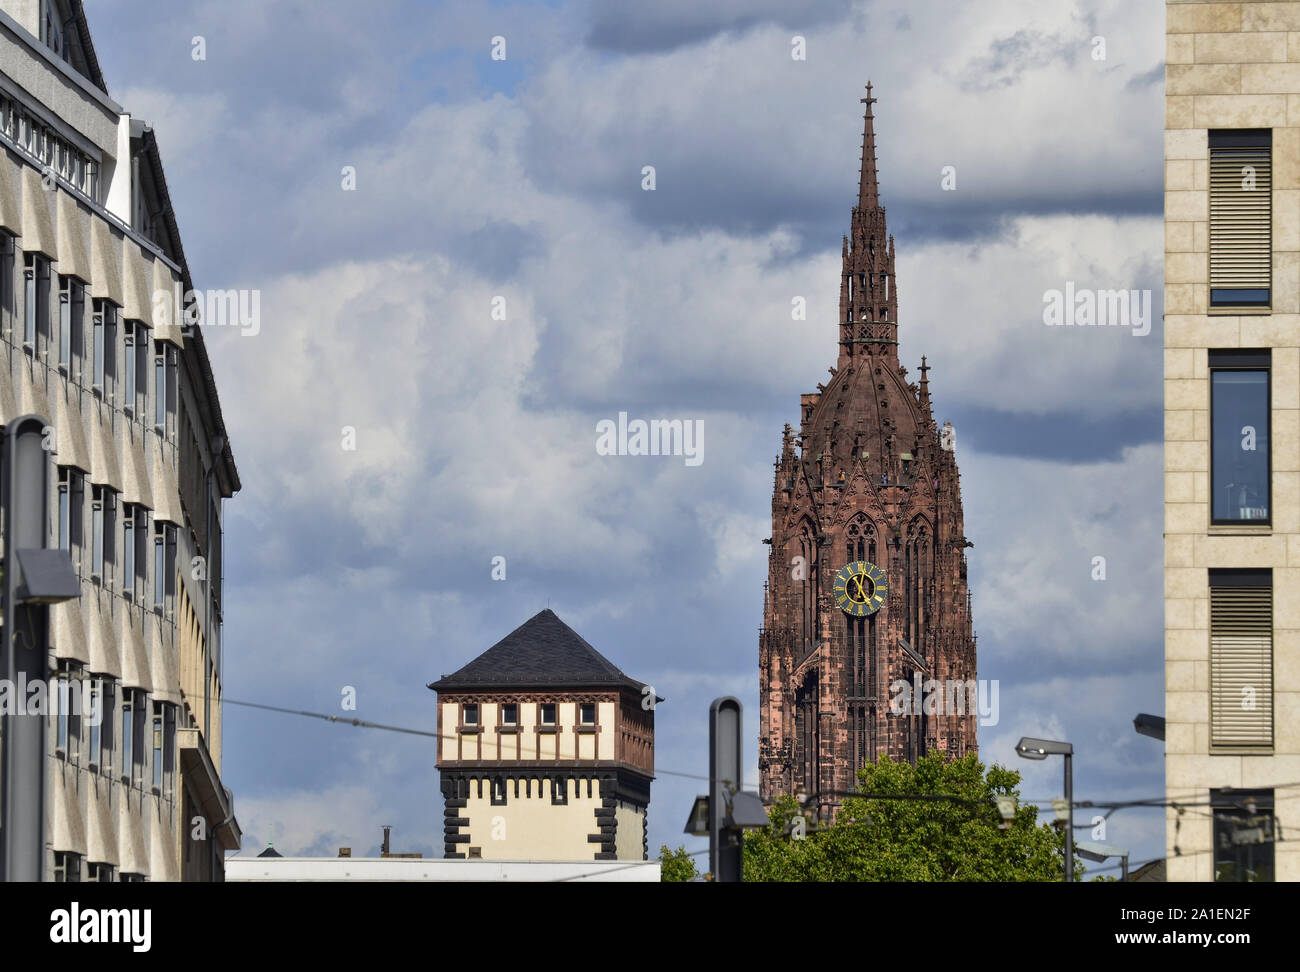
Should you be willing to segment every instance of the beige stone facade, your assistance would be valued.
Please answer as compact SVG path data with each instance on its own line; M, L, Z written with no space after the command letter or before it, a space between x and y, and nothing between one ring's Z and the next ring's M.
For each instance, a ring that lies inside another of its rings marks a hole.
M1221 3L1168 0L1167 35L1165 163L1165 557L1166 783L1168 799L1189 805L1167 813L1167 874L1170 881L1212 881L1229 839L1215 837L1215 800L1232 803L1230 788L1270 794L1283 837L1300 824L1300 786L1300 749L1300 2ZM1271 132L1271 222L1271 282L1266 307L1211 307L1210 134L1245 129ZM1212 697L1216 669L1211 650L1210 572L1228 567L1272 573L1272 745L1214 746ZM1269 513L1264 524L1212 524L1211 354L1232 349L1255 349L1267 363L1269 396ZM1300 852L1293 843L1270 841L1260 860L1271 850L1275 880L1300 880Z

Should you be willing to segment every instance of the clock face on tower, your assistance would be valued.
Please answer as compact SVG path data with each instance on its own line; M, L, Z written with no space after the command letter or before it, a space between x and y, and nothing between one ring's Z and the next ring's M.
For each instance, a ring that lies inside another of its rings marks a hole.
M836 603L846 614L856 617L864 617L874 614L883 604L888 592L885 573L877 566L865 561L857 561L845 565L835 575L833 589Z

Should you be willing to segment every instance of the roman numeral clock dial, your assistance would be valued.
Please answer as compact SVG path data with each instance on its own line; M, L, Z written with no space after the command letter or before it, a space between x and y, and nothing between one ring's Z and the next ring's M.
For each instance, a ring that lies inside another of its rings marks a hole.
M876 613L883 604L888 593L885 573L878 566L865 561L857 561L845 565L835 574L833 590L837 605L849 616L864 617Z

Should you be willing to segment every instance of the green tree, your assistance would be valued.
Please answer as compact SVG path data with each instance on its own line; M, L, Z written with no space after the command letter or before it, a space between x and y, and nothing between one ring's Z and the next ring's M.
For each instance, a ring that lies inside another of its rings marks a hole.
M915 766L885 758L858 771L861 792L895 796L952 796L956 800L845 798L835 821L819 830L806 818L807 836L797 840L790 832L802 810L792 797L781 798L770 811L770 827L746 834L744 853L745 881L1061 881L1063 876L1064 831L1038 822L1036 806L1020 805L1005 831L993 797L1016 794L1021 774L995 765L986 770L973 754L951 761L936 753L920 758ZM1083 873L1076 860L1076 878Z
M694 880L698 875L694 857L687 852L684 846L680 846L676 851L671 851L667 845L661 845L659 856L661 864L661 882L686 882Z

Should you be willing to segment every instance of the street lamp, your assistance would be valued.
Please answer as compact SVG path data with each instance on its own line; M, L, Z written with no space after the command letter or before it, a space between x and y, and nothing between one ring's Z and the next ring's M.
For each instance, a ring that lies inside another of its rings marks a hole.
M1162 741L1165 741L1165 718L1158 716L1143 713L1137 715L1134 719L1134 728L1137 733L1146 736Z
M1101 843L1080 841L1075 845L1080 857L1096 862L1102 862L1111 857L1119 857L1121 861L1121 881L1128 881L1129 850Z
M1072 743L1039 739L1031 737L1023 737L1016 746L1017 753L1023 758L1035 760L1045 760L1048 755L1060 755L1064 757L1065 801L1067 805L1067 815L1065 839L1065 873L1064 880L1068 883L1074 882L1074 860L1072 781L1072 762L1073 750Z
M0 679L21 685L44 681L48 674L49 606L80 596L80 585L67 550L47 548L49 475L52 464L47 439L47 422L35 414L10 419L0 437L0 523L3 527L3 557L0 561ZM0 881L39 881L43 878L45 849L46 725L43 719L21 717L13 711L0 716Z

